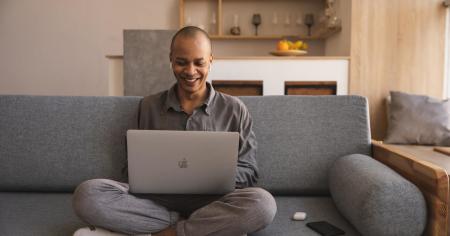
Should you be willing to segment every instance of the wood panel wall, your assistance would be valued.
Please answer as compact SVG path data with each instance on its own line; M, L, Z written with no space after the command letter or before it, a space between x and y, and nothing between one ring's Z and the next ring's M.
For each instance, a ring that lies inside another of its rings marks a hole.
M388 95L390 90L394 90L419 94L424 94L436 97L442 98L443 94L445 47L445 19L447 10L442 4L442 0L352 0L351 59L349 89L350 93L366 96L369 100L372 133L372 137L376 139L383 139L386 133L387 123L384 100Z

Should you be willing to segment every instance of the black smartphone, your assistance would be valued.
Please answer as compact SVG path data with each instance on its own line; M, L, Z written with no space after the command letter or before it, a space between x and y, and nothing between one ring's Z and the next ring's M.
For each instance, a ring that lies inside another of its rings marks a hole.
M344 231L329 223L325 221L320 221L316 222L310 222L305 225L318 233L323 236L329 236L344 235L345 233Z

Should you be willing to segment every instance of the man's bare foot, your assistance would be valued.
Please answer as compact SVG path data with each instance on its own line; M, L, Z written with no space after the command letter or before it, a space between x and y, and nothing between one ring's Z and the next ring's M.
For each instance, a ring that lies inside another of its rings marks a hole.
M175 236L177 235L176 232L175 228L171 227L169 227L155 234L152 234L152 236Z

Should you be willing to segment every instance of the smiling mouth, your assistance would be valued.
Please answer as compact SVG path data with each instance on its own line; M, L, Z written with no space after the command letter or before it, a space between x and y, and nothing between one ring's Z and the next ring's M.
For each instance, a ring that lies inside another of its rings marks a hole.
M183 78L184 80L190 83L192 83L200 79L201 78Z

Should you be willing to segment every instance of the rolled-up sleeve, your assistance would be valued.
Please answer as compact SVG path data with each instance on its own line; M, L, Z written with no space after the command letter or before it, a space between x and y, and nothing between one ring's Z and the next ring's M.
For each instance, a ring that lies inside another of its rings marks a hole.
M239 188L250 187L255 185L258 179L258 171L256 157L257 147L257 143L255 135L252 128L253 122L251 116L246 107L242 103L241 110L239 130L239 142L238 163L236 179L236 187Z

